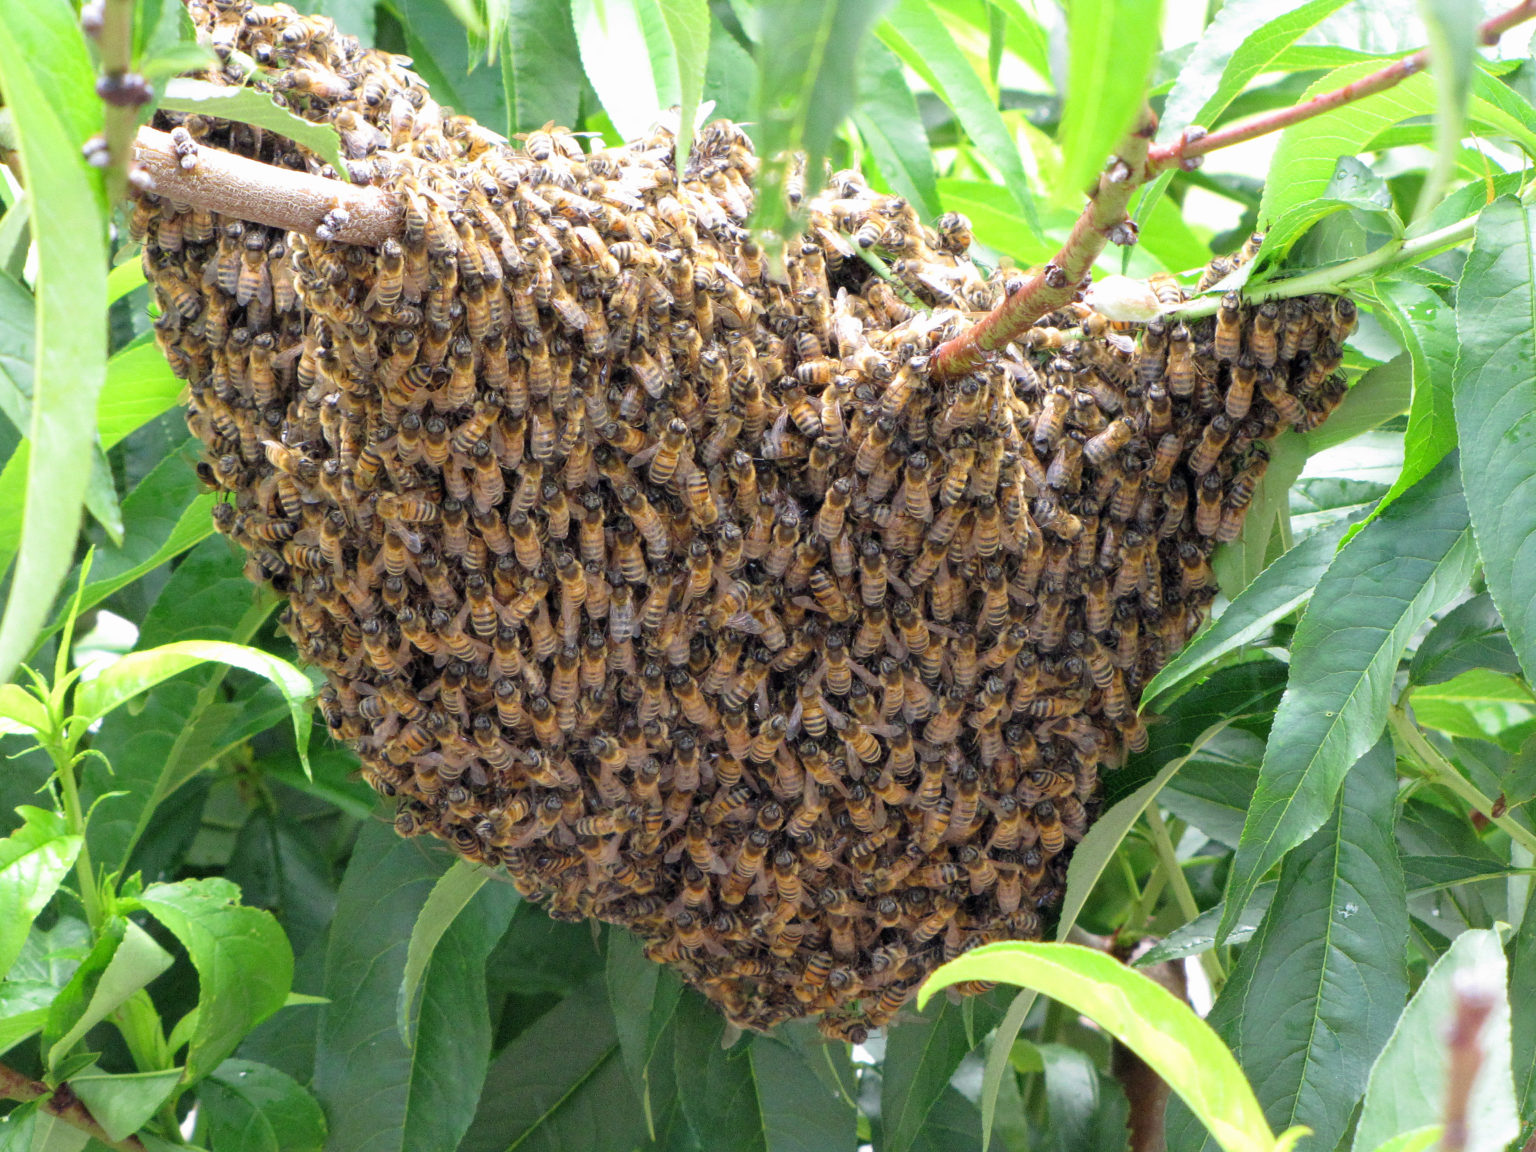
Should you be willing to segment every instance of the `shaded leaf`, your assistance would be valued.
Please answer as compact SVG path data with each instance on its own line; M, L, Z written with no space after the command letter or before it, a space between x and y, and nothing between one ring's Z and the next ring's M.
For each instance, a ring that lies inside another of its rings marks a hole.
M1457 363L1454 396L1463 480L1488 589L1505 623L1509 638L1528 680L1536 680L1536 330L1536 284L1533 280L1532 211L1512 198L1501 198L1482 212L1458 292L1458 330L1463 350Z
M1440 683L1475 668L1484 668L1513 675L1519 673L1519 665L1491 597L1483 593L1458 605L1442 617L1420 643L1409 667L1409 683L1420 685Z
M611 1008L625 1066L633 1088L643 1107L650 1127L654 1128L654 1112L667 1101L651 1099L651 1063L658 1058L662 1037L671 1023L682 993L682 983L674 969L656 963L647 958L641 941L629 932L615 928L608 934L605 974Z
M1215 946L1215 932L1225 907L1219 903L1170 933L1150 949L1133 959L1132 966L1140 968L1204 953ZM1245 943L1256 933L1274 898L1277 881L1266 881L1257 887L1227 940L1229 944Z
M509 123L508 132L528 132L550 121L573 126L577 120L583 76L571 20L570 5L562 0L511 0L506 35L500 61Z
M894 192L910 201L924 220L936 220L940 209L932 151L914 97L906 81L901 61L884 45L874 41L867 46L860 60L859 96L853 119L879 170Z
M903 1152L915 1146L935 1105L939 1101L956 1069L974 1045L962 1007L946 1002L939 1004L937 1011L890 1030L887 1037L883 1071L880 1112L884 1133L884 1152ZM971 1001L985 1019L976 1021L976 1033L988 1032L999 1013L978 1001Z
M71 1049L96 1025L117 1009L134 994L171 966L172 958L145 931L129 920L125 926L105 966L98 975L92 973L88 997L80 1003L78 1014L71 1012L67 1029L47 1046L46 1059L50 1070L57 1069L71 1053ZM50 1032L66 1017L61 1013L57 1019L50 1019Z
M1472 979L1479 990L1496 994L1496 1003L1479 1036L1483 1059L1472 1086L1468 1111L1467 1152L1500 1152L1519 1132L1510 1073L1510 1003L1504 994L1506 965L1498 934L1490 929L1463 932L1429 972L1407 1006L1372 1069L1353 1143L1356 1152L1363 1152L1402 1132L1440 1122L1444 1115L1448 1050L1444 1035L1453 1015L1456 981Z
M198 1089L200 1122L204 1127L210 1152L318 1152L325 1144L326 1120L317 1102L301 1085L276 1068L248 1060L230 1059L223 1062Z
M1403 942L1408 936L1405 884L1393 834L1396 785L1395 759L1390 742L1383 739L1356 763L1346 778L1330 821L1286 858L1274 898L1260 930L1239 958L1239 969L1218 999L1207 1020L1232 1046L1272 1125L1282 1130L1300 1124L1310 1127L1321 1147L1334 1147L1345 1135L1350 1117L1364 1091L1372 1061L1385 1043L1408 996L1408 974ZM1196 1147L1192 1124L1184 1128L1185 1144L1173 1137L1180 1125L1170 1116L1170 1147Z
M1225 894L1228 909L1219 934L1225 935L1261 877L1292 848L1316 831L1327 817L1345 772L1376 740L1384 727L1394 673L1408 641L1430 615L1461 592L1471 575L1473 555L1454 461L1446 461L1344 547L1320 582L1292 641L1289 682L1273 725L1280 737L1270 741Z
M627 1148L645 1139L645 1126L639 1103L629 1088L601 974L589 979L521 1034L498 1055L485 1077L486 1087L459 1152L502 1152L513 1147L530 1152L561 1152L589 1148Z

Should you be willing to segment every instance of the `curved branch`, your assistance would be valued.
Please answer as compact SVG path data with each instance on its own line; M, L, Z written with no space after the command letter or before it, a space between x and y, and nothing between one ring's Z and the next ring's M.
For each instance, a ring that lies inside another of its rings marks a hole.
M1092 265L1112 237L1122 243L1134 240L1133 226L1128 221L1127 208L1132 192L1148 179L1147 159L1150 139L1156 129L1156 119L1147 107L1106 167L1087 205L1058 254L973 328L940 346L931 358L929 372L937 378L960 376L983 364L990 353L999 350L1043 316L1075 299L1089 275Z
M169 134L145 127L138 130L132 157L149 191L177 202L190 204L256 223L312 235L325 223L333 240L374 247L401 231L404 214L395 196L381 189L353 184L269 165L214 148L198 149L193 166L185 169Z
M104 1146L122 1152L147 1152L144 1144L132 1135L118 1142L110 1137L66 1083L55 1089L40 1081L36 1081L5 1065L0 1065L0 1097L24 1102L39 1101L39 1110L85 1132Z

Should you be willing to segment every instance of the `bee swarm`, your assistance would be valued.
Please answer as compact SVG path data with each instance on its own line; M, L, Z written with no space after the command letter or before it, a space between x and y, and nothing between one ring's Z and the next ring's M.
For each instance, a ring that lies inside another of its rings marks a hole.
M721 120L702 129L679 179L669 133L585 155L571 133L547 127L517 146L437 106L402 63L286 7L202 0L191 11L225 60L236 48L262 65L253 82L339 130L355 176L398 194L405 206L404 234L375 250L285 234L142 194L133 221L160 304L160 346L190 388L189 425L210 450L203 476L228 495L215 523L249 552L248 573L288 596L284 620L303 657L328 674L320 703L332 732L358 750L368 782L397 801L400 833L436 835L465 857L498 865L554 915L622 923L744 1027L820 1012L828 1033L856 1038L887 1021L936 965L983 941L1037 937L1095 807L1099 772L1145 738L1135 709L1143 685L1191 636L1214 594L1210 551L1236 535L1278 433L1318 425L1344 394L1339 347L1355 321L1351 302L1324 296L1251 307L1229 293L1219 317L1189 325L1154 320L1135 341L1080 305L1051 315L982 371L947 382L927 374L929 353L1002 299L1008 283L972 265L963 217L924 227L910 205L842 172L814 199L778 279L745 231L757 163L740 128ZM196 143L311 172L322 164L280 137L235 122L161 116ZM884 254L892 278L874 274L860 250Z

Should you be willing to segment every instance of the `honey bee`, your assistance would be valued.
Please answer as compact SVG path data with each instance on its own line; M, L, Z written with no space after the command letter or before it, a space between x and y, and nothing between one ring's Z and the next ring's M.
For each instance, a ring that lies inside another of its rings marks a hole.
M1262 303L1257 307L1248 336L1248 350L1261 368L1273 368L1278 357L1277 336L1277 324L1280 314L1280 305L1271 299Z

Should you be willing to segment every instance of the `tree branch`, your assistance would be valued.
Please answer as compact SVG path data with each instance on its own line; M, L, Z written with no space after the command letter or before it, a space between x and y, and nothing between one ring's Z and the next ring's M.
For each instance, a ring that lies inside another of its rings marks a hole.
M1134 241L1134 226L1128 221L1127 206L1133 191L1148 179L1147 158L1150 139L1156 128L1155 116L1145 107L1135 127L1128 133L1106 167L1087 205L1058 254L986 317L965 333L939 346L930 361L929 373L936 378L961 376L984 363L989 354L1002 348L1044 315L1072 301L1081 290L1095 260L1112 238L1125 244Z
M1429 48L1424 48L1352 83L1289 107L1265 112L1237 121L1209 134L1185 133L1178 141L1150 150L1149 165L1152 173L1193 160L1214 151L1266 135L1390 88L1425 68L1430 62ZM1536 16L1536 0L1524 0L1520 4L1485 22L1479 30L1482 43L1493 45L1505 31Z
M0 1065L0 1097L25 1102L37 1100L41 1111L85 1132L106 1147L124 1152L147 1152L143 1143L133 1136L115 1142L94 1118L66 1083L55 1090L40 1081L36 1081L5 1065Z
M134 160L150 191L166 198L259 224L314 235L322 223L328 223L332 240L373 247L400 233L404 213L394 196L382 190L273 166L210 147L198 150L193 166L185 169L168 133L141 127L134 142Z

